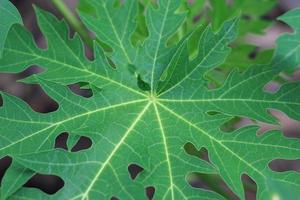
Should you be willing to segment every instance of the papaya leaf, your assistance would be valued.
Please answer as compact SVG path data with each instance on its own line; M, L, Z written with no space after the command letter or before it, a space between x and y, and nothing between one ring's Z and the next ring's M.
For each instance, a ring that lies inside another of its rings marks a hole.
M0 27L0 57L2 57L2 53L5 41L9 30L12 25L17 23L22 24L21 16L20 15L16 8L12 5L12 3L7 0L0 0L0 20L1 18Z
M143 43L133 45L131 38L136 28L135 20L138 13L138 1L128 0L119 4L108 0L93 0L84 2L94 6L94 10L80 10L81 16L89 28L94 33L114 51L110 54L103 51L98 44L94 43L94 60L89 60L85 57L82 42L77 35L70 39L66 24L45 11L35 8L39 25L47 41L48 47L40 50L33 41L32 36L22 25L13 25L8 34L0 64L0 72L19 72L32 65L40 65L45 71L27 78L24 82L39 84L43 89L59 106L58 110L45 114L37 113L21 100L8 94L2 93L3 105L0 109L0 157L9 156L13 158L12 165L3 179L6 183L1 183L1 198L6 199L113 199L147 199L145 189L151 187L155 189L154 199L226 199L220 194L213 191L193 188L189 185L187 177L192 173L218 174L240 199L245 199L241 177L244 173L254 180L258 188L257 199L289 199L291 195L300 196L300 177L298 172L275 172L268 166L270 162L278 158L292 160L300 158L300 140L285 137L281 131L269 131L260 136L256 133L259 127L254 125L238 129L230 133L223 132L220 126L236 117L246 117L254 120L271 123L279 123L268 111L272 109L280 110L295 120L300 120L300 85L296 82L283 84L275 94L263 91L264 86L271 81L282 71L288 69L295 69L300 65L299 30L299 10L293 10L280 18L294 29L296 33L283 35L278 39L277 48L269 64L254 65L242 73L234 71L228 76L224 84L218 89L209 89L204 75L217 66L223 64L231 53L230 44L236 39L239 19L234 17L224 22L216 32L210 25L205 29L199 39L197 55L193 58L189 57L188 43L191 35L186 35L178 44L168 45L168 41L176 32L185 19L185 14L178 11L181 0L161 0L157 6L151 4L146 13L146 19L149 35ZM54 194L49 195L35 189L24 188L20 186L33 172L58 176L64 180L64 187ZM67 132L70 136L69 147L81 136L89 137L92 142L91 148L76 152L54 149L55 141L60 134ZM92 97L87 98L76 95L66 86L73 83L87 83L93 90ZM185 150L186 143L192 143L197 150L204 148L208 150L209 162ZM131 165L136 165L143 170L133 178L129 169ZM12 183L16 188L10 188L8 183Z

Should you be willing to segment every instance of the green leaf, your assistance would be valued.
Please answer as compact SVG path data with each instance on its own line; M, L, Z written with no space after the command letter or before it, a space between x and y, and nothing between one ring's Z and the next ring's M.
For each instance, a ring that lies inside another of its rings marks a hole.
M239 35L242 36L249 33L262 33L263 29L267 27L269 23L268 21L263 19L262 17L273 8L276 4L278 0L254 0L250 1L246 0L237 0L229 5L223 0L217 1L219 0L210 0L211 8L211 12L208 14L213 18L212 22L215 29L219 28L226 19L235 15L240 12L242 16L240 28ZM229 9L224 9L225 6ZM257 9L258 5L260 9Z
M22 24L22 22L21 17L19 13L12 3L7 0L0 0L0 20L1 18L0 27L0 58L2 57L2 53L4 45L8 32L12 25L17 23Z
M90 6L85 6L79 7L79 11L83 7L93 7L93 14L87 13L83 10L81 10L80 15L83 21L96 35L101 41L109 45L113 48L114 52L113 60L118 64L122 64L126 65L127 63L132 64L134 61L136 55L136 51L133 47L131 43L131 36L136 28L136 24L133 19L137 14L137 2L134 0L128 0L125 4L119 5L117 8L115 1L109 0L98 1L96 0L88 1L84 0L80 3Z
M1 187L1 199L6 199L16 192L17 191L35 174L35 172L28 169L21 165L17 162L13 162L6 172L2 182Z
M227 71L236 68L244 70L251 65L257 63L267 63L272 56L272 52L268 51L259 52L257 58L253 59L249 59L249 56L255 51L256 47L252 45L250 45L245 36L249 34L258 34L260 35L264 33L265 29L272 25L272 21L264 19L264 16L275 7L277 0L236 0L229 3L224 0L212 0L208 1L208 6L203 6L203 1L194 1L186 8L189 12L188 19L183 29L183 35L191 31L200 24L211 23L213 30L218 30L227 19L240 15L241 19L239 25L238 35L233 45L233 51L226 62L220 66L221 69ZM194 37L190 45L191 46L190 50L192 54L197 50L197 46L193 46L198 40L201 33L195 33L198 37ZM194 20L198 18L201 19Z
M0 70L4 72L18 72L22 71L28 67L28 65L38 65L47 69L47 73L40 74L40 77L50 80L65 84L70 84L78 82L87 82L96 85L101 85L112 84L116 87L120 87L127 88L128 91L133 91L136 93L141 93L135 90L137 87L132 74L125 68L118 68L118 71L124 71L121 73L113 73L114 71L111 67L103 68L98 66L108 66L107 60L101 49L98 46L95 51L96 59L92 62L86 59L84 55L83 45L77 34L70 40L65 21L58 22L54 16L47 14L43 11L37 9L38 22L39 22L41 29L47 40L48 46L46 50L38 48L34 43L32 36L22 27L18 25L14 26L9 33L5 46L5 50L1 62ZM68 75L67 79L65 76L66 72ZM118 78L120 81L113 80ZM14 59L17 55L18 59ZM130 77L126 80L124 79Z
M136 27L133 22L137 15L137 1L126 1L120 5L110 1L94 1L95 11L85 10L83 18L93 32L113 49L113 54L106 53L95 43L94 60L90 61L84 55L82 43L78 37L70 38L65 23L58 21L53 15L36 8L39 25L47 40L48 45L47 49L39 49L34 43L30 34L20 25L13 25L5 45L3 57L0 61L0 71L18 72L32 65L38 65L45 69L43 73L32 76L24 81L40 84L46 93L59 104L58 110L45 114L37 113L21 100L8 94L3 94L3 105L0 109L0 158L8 155L13 158L13 164L3 180L8 182L1 185L1 194L3 198L20 199L110 199L114 197L122 199L147 199L144 188L155 187L154 199L224 199L225 197L213 191L193 188L189 185L187 178L192 172L207 174L218 174L241 200L245 198L241 175L246 173L257 183L257 199L271 199L277 197L287 200L291 195L300 196L300 177L298 172L274 172L268 166L271 161L279 158L292 160L300 157L300 140L286 138L280 131L270 131L260 136L256 134L258 126L248 126L227 134L219 128L234 117L245 117L269 123L277 123L276 119L267 112L271 109L276 109L285 113L290 117L300 121L300 86L297 82L285 84L275 93L264 92L263 87L282 71L288 69L295 69L300 63L299 56L299 24L294 23L293 18L297 19L300 11L296 10L284 15L281 19L290 24L297 33L282 36L278 41L278 47L270 64L256 65L241 73L235 71L231 73L224 84L219 89L208 89L205 74L224 62L231 52L229 46L236 37L238 19L234 18L225 22L216 33L209 27L202 33L195 57L190 58L188 51L188 43L190 35L185 36L177 45L167 46L168 41L176 32L184 20L184 14L178 14L177 10L180 5L180 1L161 0L157 8L152 7L147 10L147 26L149 30L149 36L143 44L132 45L130 38ZM21 173L13 191L6 188L18 170L57 175L64 180L64 187L51 196L34 189L20 188L22 182L28 178L27 173ZM70 136L69 147L80 136L89 137L93 143L91 148L76 153L53 148L56 137L64 132L68 132ZM75 94L65 85L84 82L89 84L93 90L93 96L88 99ZM207 148L210 163L186 151L184 147L188 143L192 143L198 149ZM128 169L132 163L144 169L134 180L130 176ZM143 90L138 86L149 83L150 90ZM127 21L129 28L123 28ZM117 39L124 33L124 39ZM113 68L108 60L114 62Z
M154 7L150 6L146 15L146 21L148 26L149 36L139 50L140 53L135 64L138 70L142 76L144 80L150 84L151 89L152 93L155 89L160 76L162 72L168 63L170 59L170 52L172 48L166 46L169 38L170 38L183 22L186 14L175 14L176 10L178 9L180 4L180 0L167 0L163 1L159 1L159 8L155 9Z
M217 18L225 20L234 13L240 13L241 17L241 20L239 28L239 34L234 44L233 53L229 57L227 61L220 67L228 69L237 68L244 70L249 66L253 64L261 63L268 63L269 59L271 59L272 54L271 50L266 51L258 52L256 58L249 59L250 55L255 52L256 46L252 45L252 49L247 40L246 36L249 34L256 34L260 35L264 34L265 30L272 25L273 22L270 20L264 19L264 16L272 10L276 6L277 0L245 0L237 0L231 5L229 9L222 9L222 7L217 7L219 8L211 13L223 13L225 16L214 16ZM220 26L220 24L214 24L214 26ZM243 60L241 63L241 58ZM213 22L216 20L212 20ZM219 11L222 10L222 12Z
M212 33L211 27L209 27L204 31L202 35L198 46L199 52L196 58L191 61L189 60L188 47L188 38L180 44L170 63L168 67L164 73L164 79L160 81L160 85L158 89L159 93L167 90L171 90L179 85L187 79L191 78L190 77L195 71L200 70L203 72L218 65L223 63L229 54L231 49L227 47L236 37L236 30L238 21L236 18L225 23L221 30L216 34ZM203 79L202 82L197 79L197 84L202 85L206 82Z

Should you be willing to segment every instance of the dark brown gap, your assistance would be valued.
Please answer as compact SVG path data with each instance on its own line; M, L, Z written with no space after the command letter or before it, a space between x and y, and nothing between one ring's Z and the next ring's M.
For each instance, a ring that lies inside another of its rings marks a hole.
M3 99L1 95L1 92L0 95L0 107L4 106L3 105Z
M207 182L201 179L199 174L193 173L191 174L189 174L187 178L190 185L195 188L201 188L206 190L210 190L210 188L208 184L206 183Z
M283 132L285 137L292 138L300 138L300 131L299 133L300 126L300 122L291 118L281 111L272 109L272 110L268 111L279 121L279 124L272 124L260 122L258 122L258 125L261 127L258 132L259 135L264 134L268 134L268 131L273 130L278 130Z
M252 19L252 17L250 15L244 14L240 17L244 20L249 21L253 20Z
M254 60L257 58L258 52L256 48L255 50L254 50L251 52L250 53L248 56L249 59Z
M80 96L87 98L89 98L93 96L93 92L92 89L88 88L82 88L89 85L87 84L89 83L79 83L75 84L69 85L70 90L74 93Z
M60 134L56 137L55 142L55 148L60 149L68 150L67 144L68 134L69 133L65 132Z
M212 191L217 193L223 196L228 199L235 200L239 200L238 196L232 191L219 175L215 174L209 174L195 173L191 173L187 175L187 180L190 185L195 188L200 188L206 190Z
M7 93L18 97L22 99L30 105L32 109L36 111L37 112L45 113L52 112L58 109L58 104L46 94L38 84L28 84L20 82L17 82L17 81L25 78L30 76L34 74L41 73L43 69L39 67L35 66L32 66L19 73L0 73L0 91L2 91L7 92Z
M203 147L199 150L191 143L189 142L184 145L184 147L185 151L190 155L195 156L199 158L208 162L210 162L208 153L207 149Z
M92 145L92 140L90 138L83 136L80 137L74 146L70 149L68 147L67 140L68 142L69 133L65 132L58 135L55 140L55 148L67 150L70 150L72 152L77 152L82 150L89 149Z
M0 159L0 183L2 183L2 179L3 179L5 173L11 164L12 162L12 158L8 156L6 156Z
M73 148L72 146L71 152L76 152L88 149L92 146L92 140L90 138L83 136L81 136L77 142L74 146Z
M152 200L154 198L155 192L155 187L151 186L149 186L145 188L145 192L148 199L148 200Z
M295 120L282 113L282 115L283 117L279 119L281 124L282 124L283 128L282 129L285 136L291 138L295 138L299 139L300 137L300 121Z
M195 23L199 22L202 16L202 15L199 14L199 15L194 16L193 19L194 24Z
M25 187L32 188L36 188L48 194L54 194L60 190L64 185L64 181L59 177L54 175L50 175L36 174L23 186Z
M281 86L282 85L278 82L274 81L271 81L265 85L263 89L265 92L269 93L274 94L279 91L279 90Z
M257 190L257 186L254 180L246 174L242 174L241 179L243 184L245 195L245 199L248 200L255 200L256 198Z
M120 200L120 199L114 196L113 197L112 196L110 200Z
M294 160L277 159L275 160L274 160L269 163L269 167L274 171L278 172L282 172L291 171L300 172L300 159Z
M293 74L291 78L291 81L300 81L300 70L298 70L300 69L296 70Z
M90 61L94 61L95 59L95 57L93 49L92 49L87 45L84 43L84 49L86 58ZM93 35L94 34L90 33L92 39L93 38L95 37L91 35Z
M128 171L130 176L132 180L135 180L136 178L144 169L140 166L136 164L130 164L128 167Z
M211 116L214 116L222 113L214 111L209 111L205 113L209 115Z
M265 14L260 17L263 20L270 21L275 20L280 16L284 14L285 12L282 7L279 7L281 6L277 4L274 8L270 10Z
M257 132L257 136L258 134L259 136L265 134L267 134L269 131L280 130L280 126L278 125L271 124L260 122L258 122L258 124L260 127Z
M58 110L59 106L60 105L49 96L43 90L40 86L35 84L33 90L33 96L27 95L25 101L29 103L33 110L37 111L35 112L46 113L53 112L57 110Z
M62 19L64 20L67 27L66 27L68 31L69 38L67 39L71 42L74 42L72 41L74 38L76 33L76 37L81 39L80 40L80 41L83 46L83 53L88 60L92 61L95 59L92 47L91 47L83 41L82 37L76 32L75 31L71 25L63 18L60 11L56 12L57 10L55 7L54 10L50 13L55 14L55 15L58 19L60 22ZM82 22L81 24L84 30L85 31L87 32L90 39L90 40L95 39L95 35L87 29L85 25ZM91 40L90 44L94 43ZM82 49L81 47L80 49Z
M33 35L33 37L38 47L43 49L47 48L47 42L40 29L37 23L37 19L33 8L32 3L28 3L28 1L11 0L12 3L16 6L22 17L23 22L25 26ZM54 10L51 3L46 1L34 1L34 4L40 7L44 10Z
M34 12L32 4L24 3L22 3L22 1L15 0L11 0L18 9L20 12L25 25L28 30L33 34L34 40L38 47L43 49L47 49L47 42L48 42L42 32L37 22L37 18ZM53 14L57 17L57 18L59 22L63 18L61 14L51 3L43 1L34 1L34 4L40 8ZM84 45L85 51L85 55L86 55L88 59L93 59L93 54L91 48L87 47L87 45ZM70 39L70 41L74 34L74 30L66 22L67 26ZM91 33L91 38L93 38L92 34Z
M237 125L243 120L239 117L235 117L227 121L220 126L221 131L225 133L231 133L241 127Z

